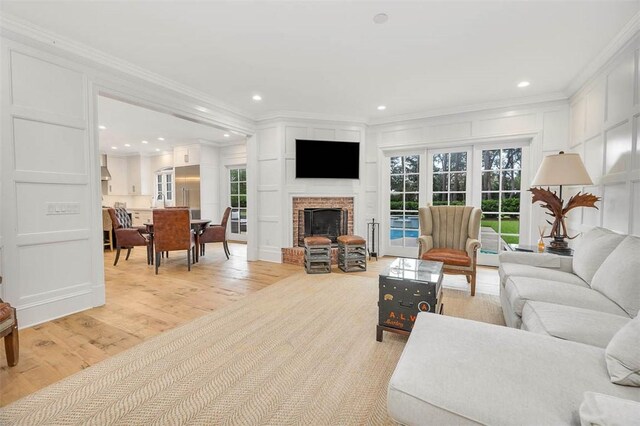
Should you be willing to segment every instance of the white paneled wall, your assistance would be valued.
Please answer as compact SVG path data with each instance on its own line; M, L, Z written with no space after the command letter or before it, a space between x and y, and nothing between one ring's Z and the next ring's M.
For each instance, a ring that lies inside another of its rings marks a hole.
M200 147L200 179L201 217L211 219L213 223L219 223L220 215L220 187L221 183L220 176L220 148L203 144Z
M2 157L3 207L2 234L4 238L3 297L19 309L21 326L26 326L104 303L103 265L94 262L99 248L97 184L93 185L97 157L92 141L89 104L89 84L85 74L72 64L18 44L3 41L2 52Z
M367 129L368 143L366 154L366 162L368 182L377 182L376 187L367 187L367 206L377 205L376 219L383 223L382 235L388 235L388 201L387 162L386 157L400 153L416 153L423 154L432 148L445 148L479 146L490 144L525 141L528 145L528 158L524 166L527 170L523 177L527 177L529 181L523 181L523 189L528 187L544 155L568 149L569 129L569 107L566 101L528 105L435 117L419 120L398 121L394 123L371 126ZM538 225L546 225L544 213L539 205L533 206L529 201L530 197L524 196L521 208L523 217L529 218L530 229L523 231L522 243L536 242L538 237ZM420 185L426 184L426 176L422 176ZM425 205L429 200L420 200L421 205ZM427 170L425 164L421 170Z
M354 197L354 229L357 234L367 231L365 223L368 214L365 208L365 190L367 175L365 164L365 152L366 148L364 126L346 122L342 123L308 120L271 120L260 125L255 138L256 148L249 140L247 153L248 165L248 176L251 172L251 152L254 148L257 153L257 194L256 207L258 212L257 225L257 250L259 259L277 262L281 262L281 248L293 246L292 214L292 197L297 196L343 196ZM295 139L334 140L360 142L360 180L338 179L295 179ZM251 191L248 198L251 207Z
M574 229L583 230L595 226L602 226L624 233L640 234L640 152L638 148L638 140L640 108L638 101L638 61L640 45L640 37L636 36L633 40L620 50L608 64L595 75L571 99L571 145L573 150L581 154L594 185L580 188L603 198L598 204L599 210L585 209L570 216L571 225Z

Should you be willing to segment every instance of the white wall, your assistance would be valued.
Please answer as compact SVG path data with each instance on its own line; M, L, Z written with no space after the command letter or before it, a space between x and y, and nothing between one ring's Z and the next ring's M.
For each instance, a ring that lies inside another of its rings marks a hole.
M529 172L523 183L524 190L528 187L544 155L568 149L568 120L569 110L567 101L555 102L509 107L414 120L399 121L394 123L370 126L367 131L366 174L368 182L377 181L376 187L368 186L366 192L368 209L373 205L377 206L376 212L368 210L367 214L375 214L376 219L384 224L380 234L384 242L388 229L388 186L386 170L388 166L386 157L400 153L424 153L431 148L465 147L514 141L524 141L528 143L528 158L525 165ZM526 244L537 241L538 235L537 225L545 223L542 208L527 201L531 198L525 193L521 207L522 218L528 218L530 226L524 233L521 243ZM422 166L420 186L426 185L426 165ZM421 199L420 204L425 205L430 201Z
M104 281L101 257L100 208L100 182L90 84L81 68L75 64L4 39L2 43L2 149L2 232L4 245L3 262L3 297L18 308L22 327L104 303ZM50 207L64 211L53 215Z
M599 211L591 208L580 209L570 213L571 226L577 230L584 230L594 226L603 226L619 232L640 235L640 150L638 146L639 119L640 115L639 92L640 67L639 62L640 36L636 36L624 47L571 98L571 149L581 154L594 185L578 189L592 193L603 198L598 204Z
M258 245L258 255L260 259L281 262L281 248L293 246L292 217L292 197L297 196L354 196L354 232L358 235L366 231L365 196L366 181L365 168L365 125L358 123L321 121L317 120L271 120L259 124L257 135L257 173ZM360 142L360 180L338 179L295 179L295 139L310 139Z
M220 184L219 171L220 167L219 163L220 149L217 147L202 144L200 147L200 192L201 214L202 218L210 219L215 223L219 223L220 197Z

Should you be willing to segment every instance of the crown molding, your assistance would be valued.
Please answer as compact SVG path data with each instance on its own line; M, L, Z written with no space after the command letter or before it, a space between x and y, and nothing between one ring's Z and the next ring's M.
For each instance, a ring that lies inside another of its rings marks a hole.
M622 29L593 60L574 77L564 91L569 99L573 96L583 87L592 81L598 75L599 71L607 65L619 51L625 48L634 38L640 30L640 12L639 10Z
M295 111L290 111L283 110L267 113L256 118L256 123L263 124L278 120L299 120L336 123L337 122L352 125L367 125L368 123L365 117L361 117L329 114Z
M547 94L488 102L432 110L416 113L404 114L381 118L375 118L368 121L368 125L372 126L392 124L409 121L420 120L443 117L460 114L516 107L549 103L568 102L568 98L563 92L553 92Z
M167 78L126 61L48 30L6 13L0 11L0 29L2 35L17 41L33 41L44 44L50 49L58 49L96 64L100 67L112 70L140 79L190 98L202 104L200 108L204 107L208 110L228 115L252 122L256 121L255 117L245 111L226 104L198 90L191 87Z

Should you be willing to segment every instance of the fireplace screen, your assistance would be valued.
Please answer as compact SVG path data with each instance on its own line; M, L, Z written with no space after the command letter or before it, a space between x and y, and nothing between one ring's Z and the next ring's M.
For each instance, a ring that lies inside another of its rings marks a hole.
M347 234L348 218L348 212L346 209L334 208L306 208L298 212L299 216L298 225L298 246L304 246L304 238L308 236L322 236L330 239L333 244L337 244L337 238L338 236Z

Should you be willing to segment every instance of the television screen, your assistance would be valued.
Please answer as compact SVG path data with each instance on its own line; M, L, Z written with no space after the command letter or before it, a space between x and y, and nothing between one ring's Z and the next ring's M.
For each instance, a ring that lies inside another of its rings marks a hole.
M296 178L321 178L344 179L359 179L359 142L353 142L309 140L296 139Z

